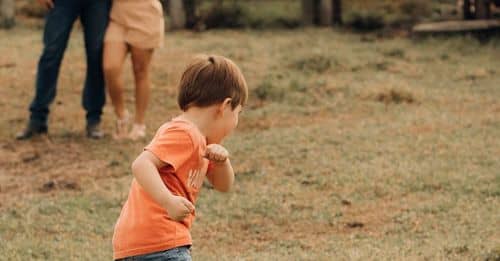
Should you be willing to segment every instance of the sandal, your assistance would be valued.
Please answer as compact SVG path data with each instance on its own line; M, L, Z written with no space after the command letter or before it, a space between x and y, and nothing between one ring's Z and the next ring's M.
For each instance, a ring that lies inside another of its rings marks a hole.
M146 128L145 124L138 124L134 123L132 128L128 136L129 139L133 140L137 140L145 137L146 135Z

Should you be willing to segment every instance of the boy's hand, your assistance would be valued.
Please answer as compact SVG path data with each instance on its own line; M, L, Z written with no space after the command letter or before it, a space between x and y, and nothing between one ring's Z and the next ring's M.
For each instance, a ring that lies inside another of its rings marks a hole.
M37 0L39 4L48 9L52 9L54 7L54 3L53 0Z
M208 144L206 150L205 155L204 157L213 162L218 163L222 163L226 161L229 156L229 154L227 150L222 146L218 144Z
M181 221L190 215L195 209L194 205L188 200L185 198L181 196L177 196L173 195L168 204L166 207L167 212L170 218L175 221Z

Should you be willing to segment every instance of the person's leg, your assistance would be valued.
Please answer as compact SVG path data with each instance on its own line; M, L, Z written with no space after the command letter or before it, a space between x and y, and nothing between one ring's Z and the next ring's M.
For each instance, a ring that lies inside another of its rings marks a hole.
M62 1L56 1L54 8L48 11L45 20L45 24L43 36L43 50L38 63L35 87L35 94L29 108L30 112L30 119L27 128L16 136L17 139L28 139L37 134L47 132L47 124L49 111L49 107L55 98L57 81L60 67L73 25L78 15L78 3Z
M153 54L153 49L142 49L131 46L131 55L134 75L135 81L135 101L136 109L135 113L134 124L135 128L143 129L142 132L144 132L145 120L145 115L149 100L150 92L150 85L151 85L149 76L150 72L151 63ZM131 134L132 138L138 138L134 133L134 128ZM140 136L144 136L144 133L136 133Z
M122 72L129 46L125 41L125 29L120 25L112 21L111 21L108 27L106 34L104 46L104 54L103 63L105 79L109 94L117 117L116 124L116 129L113 135L114 139L121 139L127 137L128 127L128 113L126 112L124 100L124 85L122 77Z
M122 72L124 64L128 51L128 45L124 42L113 42L109 41L104 43L104 48L103 65L106 85L114 108L115 113L119 119L123 119L125 116L124 91L124 85L122 77Z
M102 58L103 56L103 43L104 37L108 23L110 4L110 0L88 0L82 8L80 16L84 31L85 45L87 61L87 69L86 76L82 98L82 105L87 112L86 116L88 131L90 127L98 125L100 121L103 107L105 103L105 87ZM88 132L89 137L98 138L99 135L93 137L92 132Z

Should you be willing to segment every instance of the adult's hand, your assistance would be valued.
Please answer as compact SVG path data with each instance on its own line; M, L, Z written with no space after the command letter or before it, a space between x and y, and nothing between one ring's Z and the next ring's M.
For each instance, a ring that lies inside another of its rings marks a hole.
M54 7L54 3L53 0L37 0L39 4L48 9L52 9Z

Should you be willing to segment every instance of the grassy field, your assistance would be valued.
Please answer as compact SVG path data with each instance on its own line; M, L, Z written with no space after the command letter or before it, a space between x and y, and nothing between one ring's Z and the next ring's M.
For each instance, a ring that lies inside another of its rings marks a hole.
M303 29L290 31L213 31L202 33L179 32L167 34L165 47L156 53L152 80L154 88L148 116L149 140L156 128L176 114L176 84L187 61L196 53L215 53L231 57L242 67L251 89L250 103L241 117L239 129L224 144L231 152L237 176L233 192L220 195L206 185L200 196L193 232L193 256L196 260L480 260L500 258L500 43L498 39L482 45L472 38L460 37L414 41L403 38L378 38L374 35L361 35L327 29ZM132 179L130 164L148 141L116 142L109 137L99 142L84 138L84 112L79 103L85 67L81 32L74 31L61 71L57 98L52 107L49 138L20 143L13 140L15 133L23 127L28 116L27 107L32 97L37 60L41 49L41 31L22 27L10 32L0 31L0 125L0 260L110 260L112 231ZM126 69L127 101L132 111L133 91L130 65ZM103 125L109 135L113 126L111 107L106 106Z

